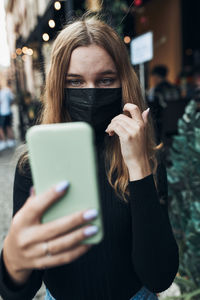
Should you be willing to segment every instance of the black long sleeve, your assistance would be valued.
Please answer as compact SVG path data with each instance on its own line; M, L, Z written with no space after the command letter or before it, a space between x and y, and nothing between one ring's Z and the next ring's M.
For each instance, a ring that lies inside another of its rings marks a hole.
M31 299L40 287L42 279L56 300L63 300L67 299L74 300L100 300L104 299L109 300L129 300L143 285L155 292L162 291L170 286L176 274L178 267L178 251L176 243L173 236L167 213L167 206L160 204L152 175L140 180L129 183L130 197L128 204L118 198L108 182L106 177L103 160L99 162L100 189L105 235L103 240L99 245L93 246L89 252L72 263L58 267L49 269L44 271L34 271L31 278L21 289L15 290L5 280L5 270L3 270L3 263L1 260L0 273L0 293L5 300ZM18 168L16 171L14 187L14 208L13 215L24 204L29 194L29 190L32 184L30 176L20 175Z
M18 287L13 284L8 275L4 265L3 259L1 253L0 270L0 295L1 295L3 299L16 300L32 300L36 293L40 288L42 283L42 271L40 271L34 270L26 283L22 286Z
M133 259L133 263L137 274L145 286L152 292L160 292L168 288L176 275L178 267L178 249L170 227L166 203L162 205L159 202L158 195L156 191L153 176L151 175L142 180L131 182L129 186L132 198L130 202L131 206L133 235L133 251L132 255Z

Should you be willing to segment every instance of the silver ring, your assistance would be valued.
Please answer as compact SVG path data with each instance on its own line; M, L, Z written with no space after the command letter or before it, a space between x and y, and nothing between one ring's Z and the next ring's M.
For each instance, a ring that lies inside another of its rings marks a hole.
M49 252L48 242L44 242L43 244L44 254L46 256L51 256L52 255L50 251Z

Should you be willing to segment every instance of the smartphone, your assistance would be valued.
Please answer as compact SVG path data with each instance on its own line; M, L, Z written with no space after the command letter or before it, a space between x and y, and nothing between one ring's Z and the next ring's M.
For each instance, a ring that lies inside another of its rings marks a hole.
M96 208L98 211L98 218L88 223L98 226L99 229L96 235L86 239L83 243L99 243L103 237L103 231L102 216L99 196L99 192L97 170L97 164L94 140L94 135L92 127L88 124L84 122L71 122L65 123L42 125L37 125L32 127L27 131L26 138L28 149L31 171L36 195L42 193L63 180L68 180L70 185L65 195L50 207L43 215L41 222L44 223L66 216L78 211Z

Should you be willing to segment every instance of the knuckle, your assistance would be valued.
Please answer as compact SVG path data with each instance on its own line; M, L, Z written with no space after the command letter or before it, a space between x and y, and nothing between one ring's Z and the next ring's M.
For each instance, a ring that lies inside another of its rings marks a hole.
M16 240L18 247L18 248L23 249L26 247L26 241L23 235L24 234L21 234L17 236Z
M57 253L59 250L59 243L52 244L54 243L52 242L48 242L48 252L52 254Z
M130 106L131 105L133 104L129 102L125 104L124 107L125 108Z
M85 210L84 212L82 211L83 212L78 212L76 216L77 220L79 223L80 224L84 223L85 221L84 216Z
M140 131L140 132L144 130L145 126L144 127L144 123L140 122L138 124L138 131Z
M15 232L19 230L18 229L20 225L20 215L22 214L19 214L19 211L14 217L12 220L11 225L11 227L13 227Z
M77 230L79 231L75 234L74 235L72 238L72 243L75 244L79 243L79 242L85 238L84 229L80 229L82 230Z
M133 135L129 134L128 133L127 139L129 142L133 140Z
M84 237L84 234L81 232L77 232L79 233L71 233L70 236L66 236L64 240L63 241L63 247L65 248L69 248L74 246L80 242Z
M39 206L38 206L36 201L34 201L29 204L30 206L29 207L31 211L31 214L36 216L39 215L40 211L40 210Z
M125 142L127 142L127 143L132 141L133 137L131 134L127 134L125 137Z
M121 126L121 125L117 120L115 123L115 128L119 129Z
M141 127L140 123L138 121L135 125L135 133L138 133L140 131Z
M23 208L22 206L22 211L23 209L25 210L24 213L25 213L26 210L26 214L27 213L28 213L27 211L32 210L30 211L34 210L34 207L36 207L37 199L39 197L35 196L30 196L27 200L24 206Z
M133 104L132 108L131 109L133 113L138 112L139 112L139 110L138 106L137 106Z
M137 105L133 103L128 102L128 103L125 104L126 107L133 108L137 107Z
M40 196L50 199L54 199L58 197L58 193L57 195L56 191L54 187L52 187L42 195Z
M29 260L31 257L30 253L26 251L24 251L23 254L23 256L25 260Z
M85 222L84 217L84 212L80 212L73 214L71 217L71 225L74 226L80 225Z
M52 254L52 255L59 254L59 252L60 252L66 249L67 248L66 244L63 240L63 239L61 240L60 238L60 240L54 243L51 242L51 244L49 241L48 246L48 252Z
M17 235L17 242L18 246L22 249L24 249L28 247L32 244L34 236L34 232L32 229L30 232L30 228L26 228L24 229L20 232L21 233Z
M130 104L132 108L132 109L137 110L138 108L138 106L134 104Z

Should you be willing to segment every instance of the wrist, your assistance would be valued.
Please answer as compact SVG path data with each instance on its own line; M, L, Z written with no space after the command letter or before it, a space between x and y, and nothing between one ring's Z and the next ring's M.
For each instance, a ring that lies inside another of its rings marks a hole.
M145 160L137 161L133 161L129 163L127 167L128 167L129 177L129 181L133 181L142 179L148 176L152 173L150 165L148 159L143 159Z
M24 285L27 281L32 272L31 270L17 271L14 270L6 264L5 260L3 259L4 260L4 264L7 276L10 281L15 286L20 286Z
M14 267L13 263L9 261L9 259L6 254L5 248L3 248L2 257L4 267L6 274L6 275L14 285L19 286L25 284L32 272L32 270L18 270Z

